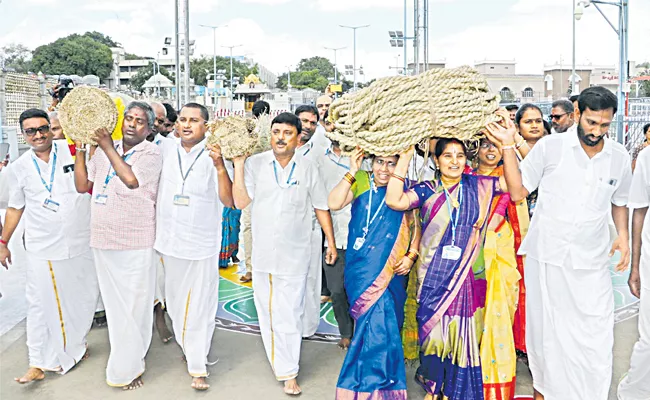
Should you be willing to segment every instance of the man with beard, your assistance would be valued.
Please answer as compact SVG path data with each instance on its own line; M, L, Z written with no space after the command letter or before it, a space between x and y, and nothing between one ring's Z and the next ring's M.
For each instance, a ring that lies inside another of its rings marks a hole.
M617 97L604 87L590 87L580 95L577 134L550 135L540 140L519 166L515 152L515 126L501 127L496 124L488 124L488 130L502 145L505 177L512 201L519 202L539 187L539 199L533 221L520 249L520 254L526 254L525 274L527 327L526 342L536 400L543 399L549 400L575 398L595 400L607 400L611 380L614 318L612 283L609 268L610 258L616 250L622 254L616 270L624 272L630 261L627 202L631 179L630 157L624 146L611 140L605 140L617 108ZM609 220L611 214L619 236L610 247Z
M327 206L327 192L314 163L310 160L295 153L299 135L302 129L300 119L291 113L282 113L272 121L271 136L272 150L255 155L247 160L243 157L234 158L234 174L233 195L236 208L243 209L251 203L253 226L253 285L255 305L259 316L259 324L266 353L277 380L284 382L284 392L290 395L297 395L302 392L297 382L303 329L302 322L308 273L311 263L311 246L309 238L312 227L311 213L315 212L320 223L332 233L332 225ZM335 263L337 256L334 235L328 233L329 255L328 263Z
M90 246L93 250L99 284L106 313L109 334L110 350L106 372L106 380L109 386L122 387L126 390L136 389L144 385L141 377L145 370L145 358L151 342L156 274L154 243L156 226L156 201L162 164L161 150L155 144L145 141L154 128L155 115L150 106L142 102L132 102L126 108L122 127L123 141L114 145L108 129L98 129L94 136L99 147L87 167L85 157L76 157L74 170L76 190L80 193L89 193L92 189Z
M305 297L303 324L303 337L313 336L317 331L320 320L320 310L322 291L327 286L323 284L324 272L322 268L323 250L323 232L316 214L312 211L312 229L310 237L311 247L311 264L307 278L307 287ZM295 114L300 120L302 127L302 131L299 137L302 145L296 149L297 154L309 159L315 161L319 153L326 150L314 143L313 137L319 122L318 110L312 106L304 105L296 109ZM326 237L334 238L333 225L329 211L324 213L329 222L324 226ZM322 173L318 172L319 178Z
M576 126L574 122L574 108L573 103L567 100L556 100L552 105L551 116L550 114L552 129L551 134L568 132L574 134L576 129Z

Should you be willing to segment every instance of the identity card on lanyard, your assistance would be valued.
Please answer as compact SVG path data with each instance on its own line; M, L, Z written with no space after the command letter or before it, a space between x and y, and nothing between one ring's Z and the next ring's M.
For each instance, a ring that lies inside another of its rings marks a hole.
M291 186L298 185L298 181L296 180L292 180L294 172L295 172L296 164L294 160L289 176L286 181L286 187L283 187L280 183L278 176L277 168L276 166L276 162L274 159L273 164L274 174L276 182L280 188L287 188Z
M356 238L353 246L354 250L359 250L364 244L371 225L377 217L379 213L385 204L385 196L371 219L372 199L373 193L376 189L374 183L374 178L375 177L371 176L371 187L369 195L369 202L367 212L366 224L363 229L363 233L361 237Z
M54 143L54 147L53 158L50 176L49 186L46 182L42 177L40 168L33 154L32 155L32 160L35 167L43 185L50 195L43 201L42 207L48 210L55 212L59 211L60 204L52 199L52 192L56 169L57 161L57 145L58 144Z
M105 193L108 185L112 179L116 176L116 172L111 165L107 174L101 193L96 194L95 199L95 203L103 205L107 204L108 199L108 195ZM127 162L136 151L132 151L123 156L124 162Z
M455 245L456 233L459 218L460 210L463 201L462 180L459 186L458 203L458 207L452 207L452 198L447 189L443 187L450 216L450 221L452 232L452 240L451 245L447 245L443 247L442 258L448 260L456 261L461 258L462 252L461 248ZM454 219L454 210L456 210L456 214Z
M190 202L190 197L184 194L184 187L186 180L193 168L199 158L205 150L205 148L203 148L192 163L186 173L183 173L182 163L181 162L181 156L179 151L177 148L177 152L179 168L182 180L182 187L181 194L175 195L173 201L174 205L183 206L189 206Z

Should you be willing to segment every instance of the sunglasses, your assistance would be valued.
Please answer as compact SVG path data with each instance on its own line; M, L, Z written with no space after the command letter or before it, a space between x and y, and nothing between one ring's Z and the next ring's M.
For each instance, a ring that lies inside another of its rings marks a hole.
M551 120L555 120L558 119L558 120L564 116L565 115L570 114L568 113L564 113L562 114L552 114L549 116Z
M37 132L42 133L40 134L45 134L49 133L50 129L50 125L44 125L37 128L28 128L23 130L24 134L30 137L34 136Z

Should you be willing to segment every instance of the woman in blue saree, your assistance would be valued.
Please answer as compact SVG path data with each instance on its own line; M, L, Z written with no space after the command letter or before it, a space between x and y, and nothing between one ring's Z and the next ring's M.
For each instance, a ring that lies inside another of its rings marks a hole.
M336 211L352 203L352 217L349 227L344 283L351 306L350 313L355 321L355 331L341 370L337 385L336 400L385 399L398 400L407 398L407 391L402 334L407 296L408 275L417 256L417 249L419 245L419 225L412 212L394 211L385 205L386 186L395 167L398 157L373 157L372 172L359 170L364 154L359 149L353 153L350 171L329 195L329 208Z

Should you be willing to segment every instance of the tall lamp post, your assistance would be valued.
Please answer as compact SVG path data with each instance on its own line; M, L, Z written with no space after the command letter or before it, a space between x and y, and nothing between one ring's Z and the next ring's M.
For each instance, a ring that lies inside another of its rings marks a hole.
M335 71L334 78L334 83L338 85L338 73L337 68L338 70L337 57L337 51L339 51L348 48L346 47L332 48L328 47L324 47L324 49L334 51L334 67Z
M619 83L617 93L618 102L617 117L617 141L623 145L625 140L624 133L624 119L626 112L625 89L625 85L627 81L628 40L629 0L617 0L613 1L595 0L580 0L575 7L574 18L579 21L582 17L586 8L593 4L597 11L603 16L610 26L616 33L619 39ZM598 4L607 5L612 5L619 8L619 13L618 28L610 21L600 8Z
M226 27L229 25L222 25L216 26L199 24L199 26L212 29L213 31L213 89L213 112L216 113L217 102L216 89L216 75L217 77L216 59L217 48L216 41L216 30L219 28Z
M230 86L229 84L230 92L230 108L231 114L233 110L234 92L233 83L234 85L233 78L233 49L235 48L242 47L242 45L235 45L231 46L223 46L221 47L230 49Z
M356 33L357 29L360 29L369 27L370 25L355 26L351 26L339 25L340 27L349 29L353 30L353 41L354 45L353 54L354 79L354 90L356 90L357 86L357 81L356 76L357 78L356 70L357 72L356 63Z

